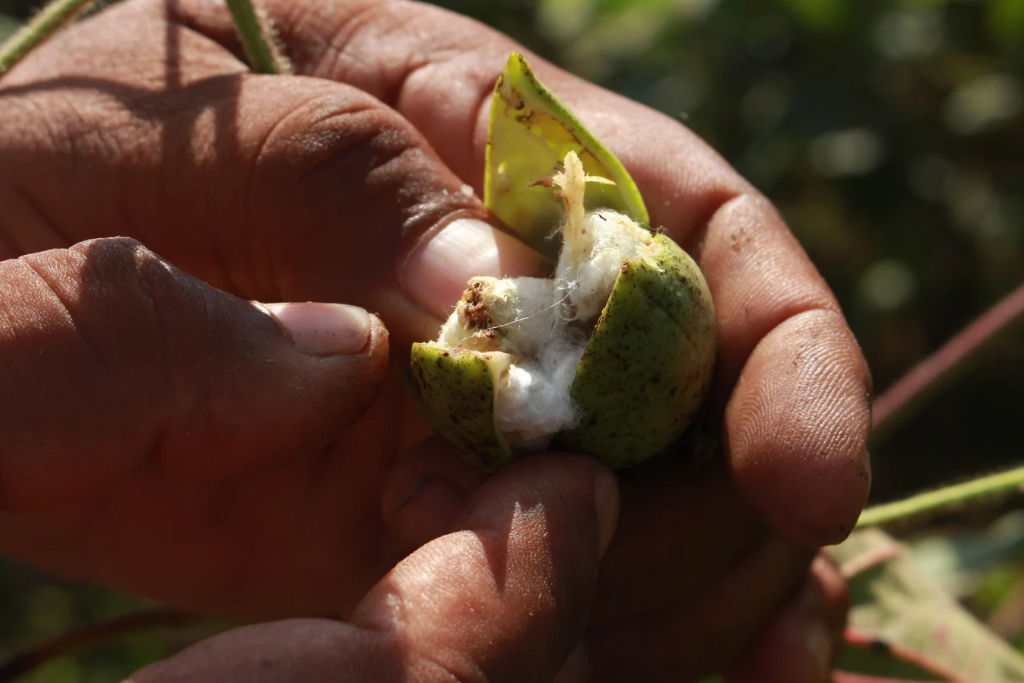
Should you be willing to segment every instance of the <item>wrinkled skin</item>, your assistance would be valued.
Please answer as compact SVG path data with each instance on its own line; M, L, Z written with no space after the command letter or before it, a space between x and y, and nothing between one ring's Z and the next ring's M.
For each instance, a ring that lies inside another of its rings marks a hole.
M57 37L0 80L0 257L0 357L8 371L0 390L0 549L44 569L206 612L256 620L292 617L351 617L351 623L299 619L230 632L139 674L139 681L251 679L253 665L287 680L321 680L342 665L352 680L548 680L582 641L562 676L575 681L586 657L595 681L688 680L725 666L732 681L817 681L843 622L845 589L836 571L813 550L846 536L866 498L869 372L831 293L771 206L696 137L675 122L530 58L538 73L629 168L658 223L698 259L716 301L720 359L712 391L713 418L721 424L726 462L697 478L672 461L622 480L617 531L598 569L599 539L615 511L593 515L600 467L585 459L552 456L517 465L486 483L445 447L428 440L397 379L411 340L430 338L471 275L534 274L540 258L505 234L475 229L479 240L453 239L452 218L487 216L478 199L460 190L481 184L489 91L513 43L491 30L439 10L401 2L270 0L264 3L301 78L250 75L220 2L130 0ZM381 314L357 353L324 357L301 353L270 317L245 301L345 301ZM434 590L434 609L411 621L394 621L396 603L411 609ZM474 605L502 618L475 623ZM118 234L137 239L87 241Z

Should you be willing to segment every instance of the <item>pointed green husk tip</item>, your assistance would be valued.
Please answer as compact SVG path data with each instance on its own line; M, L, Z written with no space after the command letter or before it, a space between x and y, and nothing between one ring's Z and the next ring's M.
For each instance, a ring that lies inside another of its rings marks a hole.
M638 189L621 162L598 142L579 120L535 75L521 54L512 53L496 83L492 100L485 169L484 201L497 217L526 243L551 258L557 257L560 241L551 238L552 230L562 220L562 203L542 183L569 151L577 152L587 175L612 181L608 184L595 184L588 188L586 203L588 210L610 208L628 216L641 225L649 224L648 212Z

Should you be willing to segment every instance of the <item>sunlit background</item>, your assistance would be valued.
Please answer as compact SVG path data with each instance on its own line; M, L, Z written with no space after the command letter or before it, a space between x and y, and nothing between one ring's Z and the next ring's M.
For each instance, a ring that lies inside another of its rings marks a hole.
M439 3L504 30L536 52L578 74L663 111L696 131L778 205L788 222L838 296L882 391L968 322L1024 281L1024 0L489 0L449 0ZM1024 460L1024 334L1019 330L998 340L946 390L874 448L875 500L891 499L920 488ZM0 652L136 604L126 598L46 580L23 568L0 562ZM36 674L34 681L109 682L177 645L165 639L144 638L77 658L62 658ZM1015 540L1003 549L998 571L976 584L971 598L979 610L993 609L1014 585L1022 591L1018 568L1024 553L1024 520L1018 520ZM28 1L0 0L0 37L26 17ZM1019 640L1024 621L1003 634Z

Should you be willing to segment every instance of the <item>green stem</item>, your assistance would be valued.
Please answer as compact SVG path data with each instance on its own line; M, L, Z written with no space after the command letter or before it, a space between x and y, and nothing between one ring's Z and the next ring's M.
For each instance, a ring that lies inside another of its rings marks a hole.
M94 0L53 0L22 28L0 47L0 77L9 70L26 55L78 14L92 4Z
M963 506L981 499L995 497L1021 490L1024 485L1024 467L1019 467L1009 471L982 477L973 480L913 496L907 499L880 505L866 509L861 515L857 523L857 528L888 524L922 516L945 512Z
M243 47L253 69L258 73L273 74L289 73L290 69L287 59L281 54L268 29L268 21L256 9L250 0L227 0L227 4L234 19Z

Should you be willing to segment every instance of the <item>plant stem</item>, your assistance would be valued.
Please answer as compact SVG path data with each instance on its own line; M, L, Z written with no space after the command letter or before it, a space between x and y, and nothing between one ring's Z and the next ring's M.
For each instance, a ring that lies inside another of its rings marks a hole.
M916 517L945 512L985 498L991 498L1019 491L1024 487L1024 467L1019 467L1009 471L986 476L932 491L916 495L904 500L880 505L866 509L861 515L855 527L859 528L888 524Z
M908 664L932 675L937 676L938 680L950 683L971 683L957 672L932 658L929 653L916 651L899 643L881 641L869 634L852 627L847 627L844 632L844 644L848 647L877 651L882 648L888 657ZM888 679L874 679L882 682ZM929 676L928 680L935 680Z
M160 629L172 629L213 623L209 619L185 613L166 607L153 607L132 612L104 621L88 624L31 647L15 655L0 665L0 683L6 683L20 678L55 658L79 651L88 647L145 631Z
M4 74L33 49L44 41L78 14L93 4L94 0L53 0L37 14L22 28L0 47L0 75Z
M873 439L877 441L904 419L928 398L935 395L946 386L958 371L962 372L969 361L978 357L989 343L1024 319L1024 285L1021 285L953 337L894 384L874 401L872 408L873 420Z
M246 54L254 71L266 74L278 74L290 72L290 65L275 43L269 29L269 21L254 6L251 0L227 0L227 4L234 19L239 36Z

